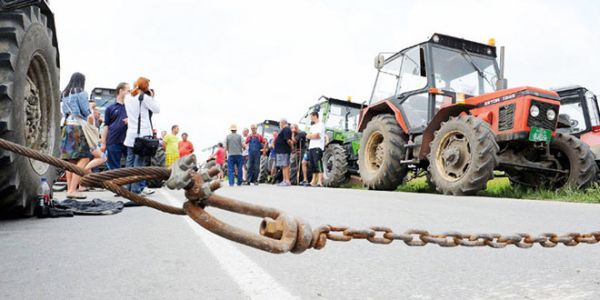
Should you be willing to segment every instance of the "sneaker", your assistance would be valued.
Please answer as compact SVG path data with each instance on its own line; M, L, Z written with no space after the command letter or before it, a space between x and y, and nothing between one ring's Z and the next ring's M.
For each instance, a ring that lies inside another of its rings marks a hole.
M141 194L145 196L151 195L155 193L155 191L147 188L145 188L141 191L140 195Z
M307 187L311 186L310 185L309 183L305 181L305 182L302 183L302 186Z
M254 182L254 185L257 186L260 184L258 182Z
M290 185L290 183L283 181L278 184L277 185L277 186L284 187L289 187Z

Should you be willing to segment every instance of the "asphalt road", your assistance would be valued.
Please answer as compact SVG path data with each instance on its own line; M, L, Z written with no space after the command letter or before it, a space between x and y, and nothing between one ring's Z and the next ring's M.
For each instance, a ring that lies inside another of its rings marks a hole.
M171 216L148 208L136 207L111 216L77 216L73 218L0 221L0 299L54 299L71 298L114 299L128 298L143 299L281 299L294 298L317 299L473 299L488 298L553 299L597 299L600 294L600 245L590 245L545 249L535 245L533 249L443 248L433 245L411 249L399 241L388 245L374 245L364 241L330 242L320 251L310 250L300 255L289 254L273 255L232 243L208 233L185 217ZM305 219L313 226L331 224L363 228L373 225L385 225L401 232L411 227L438 233L450 231L511 233L520 232L586 232L599 230L600 205L534 201L332 189L260 186L223 188L219 193L246 201L275 207ZM230 224L254 231L258 230L259 220L211 209L211 213ZM182 192L160 190L152 197L167 203L183 200ZM88 194L108 200L119 200L106 192Z

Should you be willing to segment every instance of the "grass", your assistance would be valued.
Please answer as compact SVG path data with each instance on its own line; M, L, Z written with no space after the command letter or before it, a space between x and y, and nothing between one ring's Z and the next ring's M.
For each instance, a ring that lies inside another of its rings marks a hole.
M600 185L596 184L584 191L580 191L568 189L555 190L539 189L529 189L513 187L507 177L497 177L488 182L486 191L479 192L481 196L494 197L523 199L544 200L570 202L589 203L600 203ZM425 177L419 177L399 186L396 191L400 192L423 193L435 193L435 190L427 184ZM349 184L346 188L365 189L360 184Z

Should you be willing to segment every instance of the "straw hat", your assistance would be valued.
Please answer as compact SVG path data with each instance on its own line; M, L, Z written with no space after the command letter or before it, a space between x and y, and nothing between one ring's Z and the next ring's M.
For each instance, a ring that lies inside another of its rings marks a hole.
M229 129L232 131L237 131L237 126L234 124L232 124Z

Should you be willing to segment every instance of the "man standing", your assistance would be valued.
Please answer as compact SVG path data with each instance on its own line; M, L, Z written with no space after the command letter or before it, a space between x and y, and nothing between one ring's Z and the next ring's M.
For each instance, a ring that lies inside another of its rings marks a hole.
M306 165L307 165L307 146L306 148L307 138L306 140L307 133L299 129L299 127L296 123L291 126L292 130L292 138L294 142L294 147L293 151L295 151L296 155L295 157L296 159L295 163L299 166L296 174L291 174L292 178L296 177L296 181L299 185L308 186L307 176L308 172ZM303 181L300 181L300 172L302 172L303 177Z
M242 136L243 150L242 155L243 159L243 163L244 175L243 181L249 184L247 176L248 176L248 165L249 161L248 152L248 146L246 141L249 134L249 132L248 128L244 128L242 132Z
M243 145L242 136L237 133L237 126L234 124L230 126L231 133L226 137L225 144L225 149L227 152L228 156L227 160L228 164L228 173L229 185L232 186L234 185L234 181L235 171L237 167L237 185L241 186L243 179L243 159L242 155L243 149Z
M178 146L179 152L179 156L182 157L192 154L193 154L194 150L193 144L188 140L188 134L184 132L182 135L182 141L180 141Z
M286 120L282 119L279 123L280 127L280 131L275 142L276 166L281 168L283 177L283 181L278 186L291 186L290 175L290 166L289 168L291 148L293 147L292 132Z
M130 88L129 84L122 82L116 88L116 102L108 107L105 112L103 133L101 135L102 140L101 145L101 151L103 152L107 151L107 166L109 170L117 169L121 167L121 160L127 154L127 150L124 144L127 131L127 113L124 104L125 96L130 93Z
M313 175L311 183L311 186L316 187L322 187L322 181L323 167L322 160L323 152L325 145L325 133L323 125L319 120L319 116L318 112L314 111L311 114L311 121L313 124L310 128L309 134L307 135L307 139L309 139L309 170Z
M247 184L249 185L253 183L258 186L258 177L260 166L261 151L266 144L266 140L257 131L257 126L253 124L251 127L252 134L248 136L245 141L247 148L249 158L248 159L248 169Z
M179 125L173 125L171 133L166 135L163 139L164 146L166 159L166 166L169 167L179 158L179 150L178 148L179 140L177 136L179 132Z

